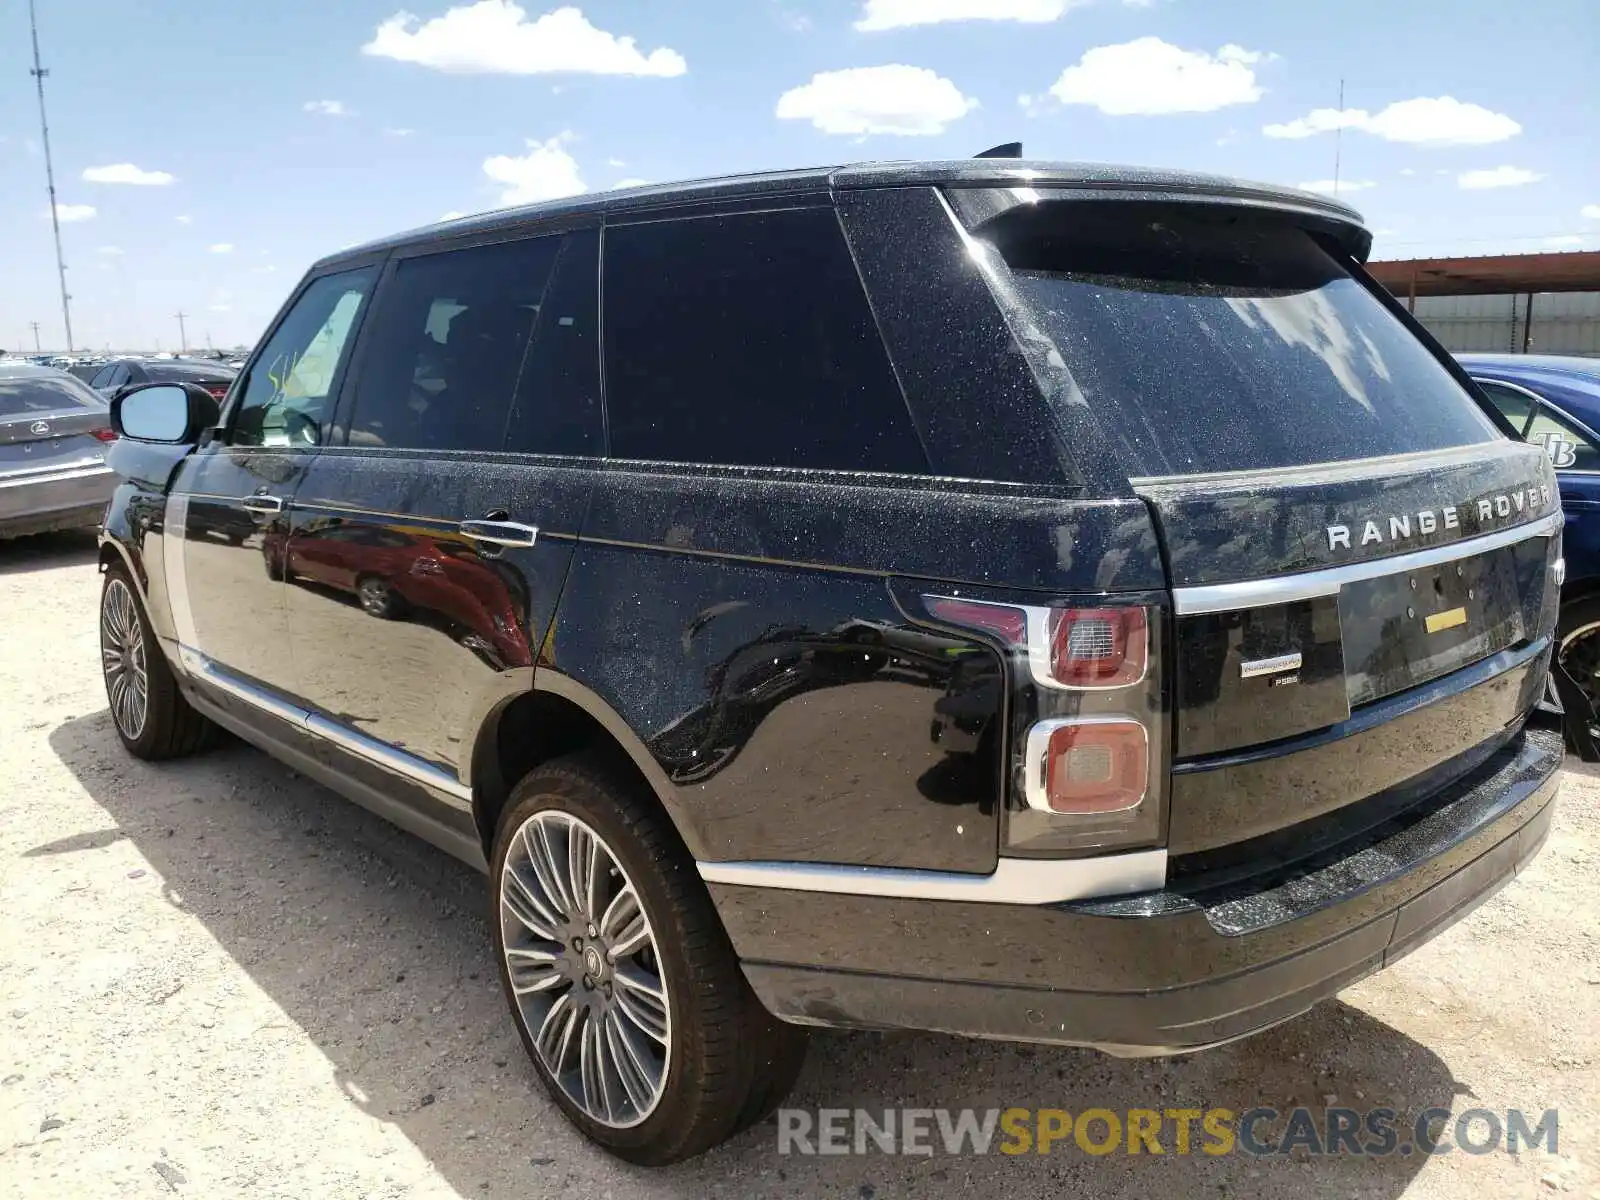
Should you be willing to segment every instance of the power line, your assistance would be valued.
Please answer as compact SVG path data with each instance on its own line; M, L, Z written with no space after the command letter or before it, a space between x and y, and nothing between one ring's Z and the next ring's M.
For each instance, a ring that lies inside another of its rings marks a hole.
M44 79L48 73L41 64L34 0L29 0L30 27L34 64L30 73L36 81L41 124L42 145L46 168L50 207L66 338L66 347L69 353L73 350L73 338L70 314L70 297L67 288L55 188L46 114L44 91Z

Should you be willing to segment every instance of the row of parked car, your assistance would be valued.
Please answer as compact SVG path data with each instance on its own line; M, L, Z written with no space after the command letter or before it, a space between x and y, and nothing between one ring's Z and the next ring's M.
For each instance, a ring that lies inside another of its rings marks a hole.
M114 728L129 754L152 761L193 754L224 728L487 872L498 976L535 1070L575 1125L618 1156L656 1165L698 1153L770 1113L800 1070L807 1026L928 1029L1158 1056L1225 1043L1290 1018L1445 929L1534 857L1550 829L1563 749L1548 683L1555 654L1583 681L1567 706L1590 753L1584 655L1599 626L1576 618L1600 570L1562 497L1591 472L1600 371L1587 362L1453 360L1363 268L1372 240L1355 212L1325 197L1214 178L988 158L968 163L871 164L612 192L472 218L343 250L313 265L224 399L192 381L125 384L110 404L116 489L103 518L100 654Z

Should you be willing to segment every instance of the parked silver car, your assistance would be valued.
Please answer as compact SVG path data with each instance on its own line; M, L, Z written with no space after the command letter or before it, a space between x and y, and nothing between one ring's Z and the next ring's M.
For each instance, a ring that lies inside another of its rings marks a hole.
M64 529L98 526L117 480L104 463L105 444L114 440L107 403L92 388L63 370L24 363L0 363L0 538Z

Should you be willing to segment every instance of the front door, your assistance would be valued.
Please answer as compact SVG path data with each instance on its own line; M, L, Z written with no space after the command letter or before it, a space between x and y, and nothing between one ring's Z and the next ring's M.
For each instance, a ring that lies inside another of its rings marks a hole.
M293 500L327 430L337 378L355 326L377 273L370 267L316 278L303 290L250 365L219 434L184 462L169 494L165 530L179 539L164 560L178 640L185 650L236 677L292 697L297 687L284 610L281 563Z
M349 431L345 444L319 453L300 487L285 565L287 607L302 695L329 737L356 756L460 798L476 732L491 705L530 686L587 504L600 437L597 332L598 234L592 230L398 258L381 286L341 401L338 424Z

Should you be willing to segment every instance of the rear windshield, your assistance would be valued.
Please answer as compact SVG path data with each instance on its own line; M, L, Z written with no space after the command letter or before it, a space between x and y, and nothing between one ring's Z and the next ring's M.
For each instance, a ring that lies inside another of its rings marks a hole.
M151 362L143 365L149 380L163 382L176 382L229 381L236 375L235 371L220 363L201 364L172 362Z
M1009 264L1026 309L1054 345L1096 416L1122 450L1129 475L1158 476L1289 467L1455 447L1497 439L1496 428L1437 360L1309 232L1264 216L1150 205L1075 202L1041 206L1013 219L991 236Z
M0 419L32 413L55 413L105 408L104 401L71 376L8 376L0 373Z

